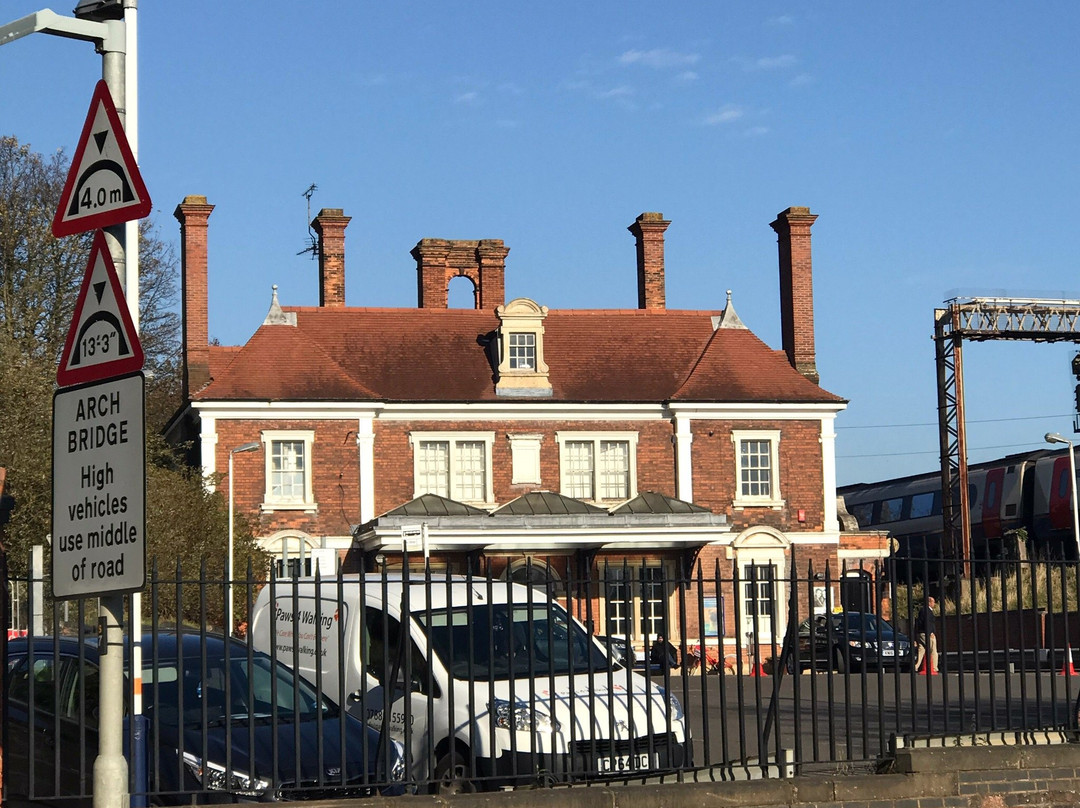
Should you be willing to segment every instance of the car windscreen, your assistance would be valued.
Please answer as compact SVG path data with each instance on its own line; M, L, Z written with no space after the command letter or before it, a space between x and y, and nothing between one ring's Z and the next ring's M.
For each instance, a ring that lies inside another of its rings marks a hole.
M875 615L867 613L856 613L852 612L834 616L834 631L844 631L861 634L875 634L886 628Z
M425 628L431 640L432 647L452 676L459 679L497 679L568 675L607 670L611 663L607 656L575 621L557 604L544 603L527 605L501 604L476 604L467 608L435 610L414 615Z
M314 720L321 710L324 718L337 714L337 708L319 695L314 688L283 665L258 654L251 661L245 656L231 658L227 665L224 659L186 657L181 667L176 660L161 660L156 667L143 669L143 691L145 708L156 712L160 721L175 725L181 716L185 725L200 725L204 720L210 725L230 721L276 717L281 721Z

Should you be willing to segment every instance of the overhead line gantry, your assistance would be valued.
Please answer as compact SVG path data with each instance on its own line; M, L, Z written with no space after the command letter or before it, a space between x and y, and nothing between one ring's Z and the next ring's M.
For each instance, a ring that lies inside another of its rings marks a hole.
M939 439L941 462L943 526L947 552L955 559L963 560L965 576L969 573L971 557L971 529L963 382L962 344L964 340L977 341L1000 340L1080 343L1080 299L1046 299L1011 297L958 297L945 301L946 308L935 309L935 340L938 392ZM1074 431L1080 432L1080 423L1074 421Z

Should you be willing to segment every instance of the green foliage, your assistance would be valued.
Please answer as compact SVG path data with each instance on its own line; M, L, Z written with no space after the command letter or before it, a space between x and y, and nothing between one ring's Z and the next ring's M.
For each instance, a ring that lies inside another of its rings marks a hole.
M224 597L207 597L205 605L197 582L203 574L203 562L207 579L217 584L217 591L224 593L228 528L228 503L221 491L209 491L198 471L172 461L171 453L158 438L154 440L159 462L148 464L148 497L155 505L147 514L148 557L157 559L158 580L174 582L161 587L158 614L161 620L196 624L206 622L220 628L224 623ZM250 524L238 517L234 529L234 578L239 579L245 577L249 558L254 569L265 570L270 562L257 546ZM243 587L234 587L234 616L236 620L246 619ZM176 600L176 581L180 582L180 606Z

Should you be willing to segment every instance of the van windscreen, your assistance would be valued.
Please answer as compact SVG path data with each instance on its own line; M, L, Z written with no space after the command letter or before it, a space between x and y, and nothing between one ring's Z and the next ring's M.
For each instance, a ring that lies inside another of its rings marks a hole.
M467 608L439 610L414 615L426 629L433 648L452 676L459 679L502 679L535 676L558 676L604 671L611 665L609 659L577 624L558 605L545 603L528 605L500 604L477 604Z

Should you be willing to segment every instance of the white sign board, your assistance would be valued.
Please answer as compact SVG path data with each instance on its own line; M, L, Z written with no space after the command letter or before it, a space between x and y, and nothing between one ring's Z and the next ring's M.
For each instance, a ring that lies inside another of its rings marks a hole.
M62 390L53 395L53 471L52 554L53 590L57 599L105 595L142 589L145 583L145 485L144 376L140 373Z

